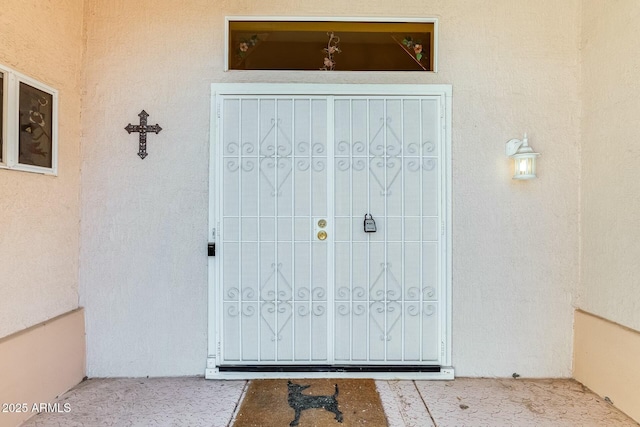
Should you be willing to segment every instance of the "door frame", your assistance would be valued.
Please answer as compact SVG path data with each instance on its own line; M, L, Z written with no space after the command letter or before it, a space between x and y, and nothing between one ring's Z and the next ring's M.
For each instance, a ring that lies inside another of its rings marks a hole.
M441 264L444 277L444 285L442 307L445 312L441 318L444 322L441 326L443 340L441 343L442 363L440 371L382 372L330 372L333 377L362 377L384 379L453 379L454 371L451 365L452 342L452 187L451 137L452 121L452 85L406 84L311 84L213 83L211 87L209 181L208 241L215 244L217 239L216 231L219 227L219 183L221 182L217 168L218 162L218 146L221 139L219 121L221 114L218 95L268 95L285 96L289 95L358 96L440 96L442 100L441 115L441 130L444 147L442 162L443 170L441 175L443 179L442 196L442 229L443 235L441 253L444 258ZM244 371L220 371L219 366L221 349L220 345L219 314L216 310L219 290L218 281L219 256L208 256L208 346L205 378L210 379L295 378L326 377L327 371L313 371L312 365L309 370L284 372Z

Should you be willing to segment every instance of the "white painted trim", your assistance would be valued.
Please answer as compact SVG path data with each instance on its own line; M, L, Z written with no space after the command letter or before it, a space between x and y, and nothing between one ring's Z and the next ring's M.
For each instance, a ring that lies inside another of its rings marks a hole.
M445 84L327 84L305 83L213 83L212 88L212 97L217 94L224 95L276 95L280 96L295 95L356 95L405 96L444 95L450 100L452 93L452 86Z
M335 215L335 133L331 131L335 125L335 101L333 96L327 96L326 101L327 115L326 119L327 127L326 135L327 165L327 179L326 183L327 199L326 201L328 226L324 229L330 234L327 243L327 302L329 302L327 312L327 329L326 340L327 361L330 365L335 363L335 340L331 331L335 330L336 305L335 302L335 232L336 228ZM314 220L314 226L318 223Z
M455 376L455 372L453 368L441 368L440 372L239 372L225 371L221 372L217 369L206 369L205 374L205 379L226 380L274 379L315 378L369 378L379 380L453 380Z
M207 234L207 242L211 242L213 238L212 234L212 230L217 228L218 208L216 188L216 182L220 182L218 177L216 164L218 140L217 135L218 128L217 115L217 100L212 88L210 111L210 119L211 127L210 131L209 158L209 209ZM215 308L218 278L217 279L216 257L208 257L208 356L207 367L210 368L211 360L215 364L217 352L216 345L218 341L217 336L217 324Z
M453 285L452 278L452 185L453 181L452 164L452 100L451 85L445 96L445 105L444 132L443 139L445 147L445 166L447 169L445 173L447 181L445 186L446 198L444 205L446 212L444 216L446 223L446 236L444 249L447 259L445 272L446 276L445 281L447 314L445 324L446 329L445 333L446 341L445 357L442 363L445 366L452 366L452 327L453 323L452 312L452 289Z
M437 73L438 67L439 19L436 17L383 17L379 16L353 17L337 17L315 16L225 16L224 25L224 72L249 72L257 70L229 70L229 30L231 21L290 21L297 22L301 21L318 22L330 21L343 22L385 22L400 23L404 22L411 23L430 23L434 24L433 66L433 71L426 71L429 73ZM279 72L295 72L308 73L313 71L279 70L259 70L260 74L266 71ZM337 71L340 73L350 73L353 71ZM387 73L383 71L374 71L377 73ZM318 71L321 73L327 73L324 71Z
M3 143L0 154L0 168L5 168L7 160L8 134L8 99L10 74L10 70L0 65L0 72L3 76L2 89L2 99L0 99L2 103L2 116L0 116L0 120L2 124L2 133L0 137Z

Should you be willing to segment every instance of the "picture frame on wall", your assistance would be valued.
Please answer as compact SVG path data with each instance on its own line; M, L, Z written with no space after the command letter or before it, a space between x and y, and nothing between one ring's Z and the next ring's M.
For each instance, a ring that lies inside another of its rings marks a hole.
M53 94L24 82L19 82L19 103L18 107L19 125L18 154L18 164L51 169L53 165L53 127L54 111Z
M0 168L53 175L57 175L58 127L58 91L36 80L21 74L9 68L0 65L1 104L0 113L1 120L0 127Z

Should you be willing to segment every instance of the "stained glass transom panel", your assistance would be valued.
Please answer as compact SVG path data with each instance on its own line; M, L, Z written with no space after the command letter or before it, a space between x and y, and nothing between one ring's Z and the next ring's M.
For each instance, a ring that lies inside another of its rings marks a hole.
M238 21L230 20L228 31L228 69L237 70L316 70L339 71L435 71L435 22L367 22L345 21Z

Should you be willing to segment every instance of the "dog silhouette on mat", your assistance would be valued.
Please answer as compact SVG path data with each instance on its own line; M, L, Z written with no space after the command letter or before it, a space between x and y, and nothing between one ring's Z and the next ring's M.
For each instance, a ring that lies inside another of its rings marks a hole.
M343 418L343 414L338 408L338 404L337 397L339 393L338 385L335 383L335 392L333 395L325 396L315 396L302 394L302 391L310 387L310 385L300 385L288 381L288 405L295 410L295 418L290 424L291 427L297 426L299 423L300 415L303 410L317 408L322 408L335 414L335 419L342 424Z

